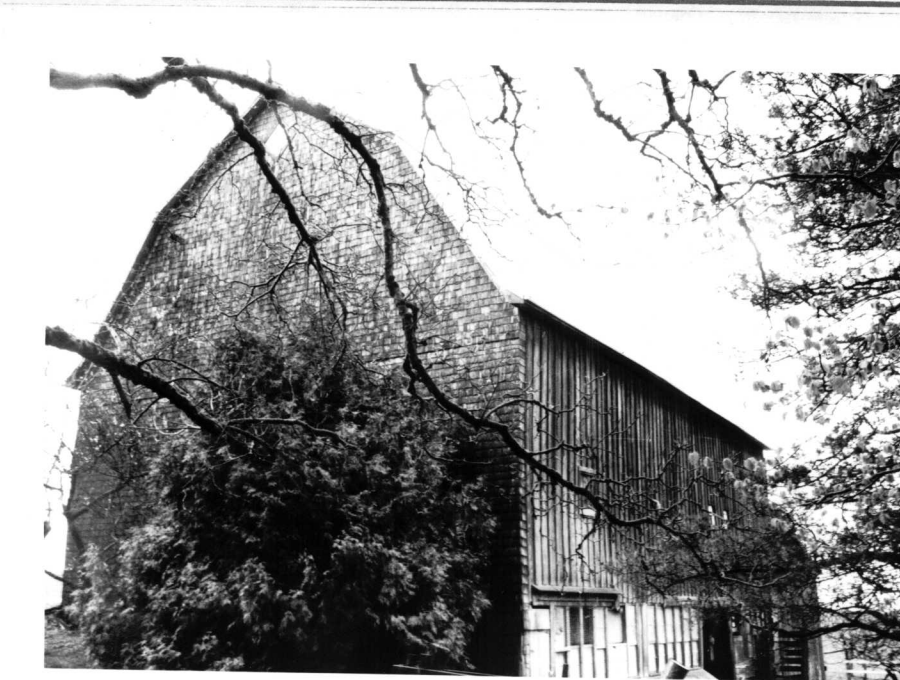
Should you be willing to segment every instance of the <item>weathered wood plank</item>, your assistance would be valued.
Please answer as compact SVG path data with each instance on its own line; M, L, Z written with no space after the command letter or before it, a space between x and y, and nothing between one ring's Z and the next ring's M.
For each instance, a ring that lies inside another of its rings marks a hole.
M574 480L587 484L591 469L619 480L659 472L666 455L681 446L673 467L665 471L664 480L672 490L632 481L632 493L658 496L661 503L671 502L695 473L686 460L691 449L712 460L712 466L701 473L717 480L723 457L731 457L739 465L746 455L759 455L762 445L695 401L618 354L576 331L524 312L527 378L540 402L557 410L555 414L537 407L527 409L526 430L530 447L544 450L565 441L572 446L591 445L590 451L560 452L553 464ZM581 584L599 587L619 587L604 569L625 546L606 527L596 533L583 548L586 567L571 559L592 521L581 513L581 505L569 494L540 484L531 486L532 576L540 584ZM732 497L716 498L701 484L689 503L698 513L713 505L717 514L737 515Z

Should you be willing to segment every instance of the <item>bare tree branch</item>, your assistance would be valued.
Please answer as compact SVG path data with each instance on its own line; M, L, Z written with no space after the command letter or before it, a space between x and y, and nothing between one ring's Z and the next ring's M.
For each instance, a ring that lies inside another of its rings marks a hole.
M83 358L115 375L122 377L134 383L145 387L169 401L205 432L215 438L225 437L225 428L213 418L201 412L189 397L165 379L126 360L92 342L78 339L59 327L47 327L45 331L45 344L59 349L76 353Z
M334 431L316 427L300 419L294 418L277 418L269 417L267 418L244 418L232 419L228 421L228 426L247 425L271 425L278 426L297 427L317 437L326 438L331 440L336 444L349 448L360 448L346 440Z
M671 83L665 71L659 69L655 69L660 80L662 89L669 113L670 120L674 121L684 132L704 172L712 184L713 201L719 201L725 197L722 186L707 159L704 151L697 140L695 132L686 119L678 112L671 87Z
M519 155L518 143L522 126L518 119L523 106L519 91L515 87L513 79L500 65L492 65L492 69L500 82L503 103L503 107L499 115L493 122L505 122L512 130L512 138L509 149L517 168L520 178L532 204L541 216L550 219L557 218L562 219L562 213L558 211L551 211L545 208L537 198L526 176L524 165ZM509 108L507 102L508 97L512 98L515 108L511 118L508 114Z

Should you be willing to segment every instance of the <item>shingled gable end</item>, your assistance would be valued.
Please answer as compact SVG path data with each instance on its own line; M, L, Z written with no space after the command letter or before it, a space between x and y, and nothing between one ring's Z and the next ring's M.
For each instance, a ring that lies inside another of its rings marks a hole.
M627 477L679 440L714 460L760 455L764 444L644 368L533 304L502 291L437 203L389 135L357 127L380 162L388 184L396 238L398 282L419 306L423 355L438 382L466 407L486 408L523 391L565 413L551 421L521 404L504 412L517 437L530 448L547 448L560 438L585 436L605 443L594 462L561 455L552 464L576 481L596 467ZM705 630L683 602L642 602L603 567L616 561L615 537L602 530L583 540L591 525L589 514L561 490L541 484L499 445L486 444L499 527L490 582L491 606L473 643L472 658L479 670L499 674L614 677L658 675L671 657L688 667L735 670L731 630ZM158 216L111 311L101 341L140 356L163 356L201 364L212 342L241 316L243 324L278 324L305 305L323 305L322 295L302 259L288 265L303 249L245 146L230 134ZM341 273L350 336L373 362L403 359L399 320L383 286L381 234L370 189L353 158L326 126L260 101L244 120L266 144L291 194L304 197L304 221L319 239L321 259ZM99 503L73 523L72 553L91 543L105 547L140 499L126 494L122 500ZM84 471L74 491L86 500L114 490L100 466ZM116 398L105 376L83 367L75 376L87 399ZM729 499L702 497L696 505L722 515L729 512ZM246 303L267 290L245 285L277 280L277 292L250 306ZM572 559L579 545L583 560Z

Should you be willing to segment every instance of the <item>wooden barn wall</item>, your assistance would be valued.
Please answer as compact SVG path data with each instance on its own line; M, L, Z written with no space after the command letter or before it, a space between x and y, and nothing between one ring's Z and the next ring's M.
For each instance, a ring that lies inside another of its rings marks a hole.
M671 464L666 467L665 480L672 489L684 489L696 469L686 459L691 450L710 460L701 474L717 482L726 456L738 465L748 456L761 456L761 445L730 423L609 348L539 312L523 307L521 315L525 333L526 385L537 402L553 408L554 414L539 406L528 407L525 422L526 444L533 450L547 450L562 442L586 446L585 450L548 453L544 458L569 478L585 486L596 472L627 483L624 488L633 493L648 492L647 482L633 478L657 472L666 456L679 446ZM529 541L529 577L533 585L624 588L610 569L628 541L604 525L588 536L595 523L584 503L569 492L545 483L532 474L526 482ZM691 492L689 508L706 516L711 505L718 521L739 516L732 494L722 494L703 487ZM659 498L663 504L677 493L673 490L669 498ZM634 598L625 588L627 599Z

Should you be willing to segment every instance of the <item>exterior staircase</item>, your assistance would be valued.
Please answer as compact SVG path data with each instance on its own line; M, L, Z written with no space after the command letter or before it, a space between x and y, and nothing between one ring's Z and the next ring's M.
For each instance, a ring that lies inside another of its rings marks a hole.
M805 640L786 637L780 637L776 643L776 680L808 680L807 648Z

